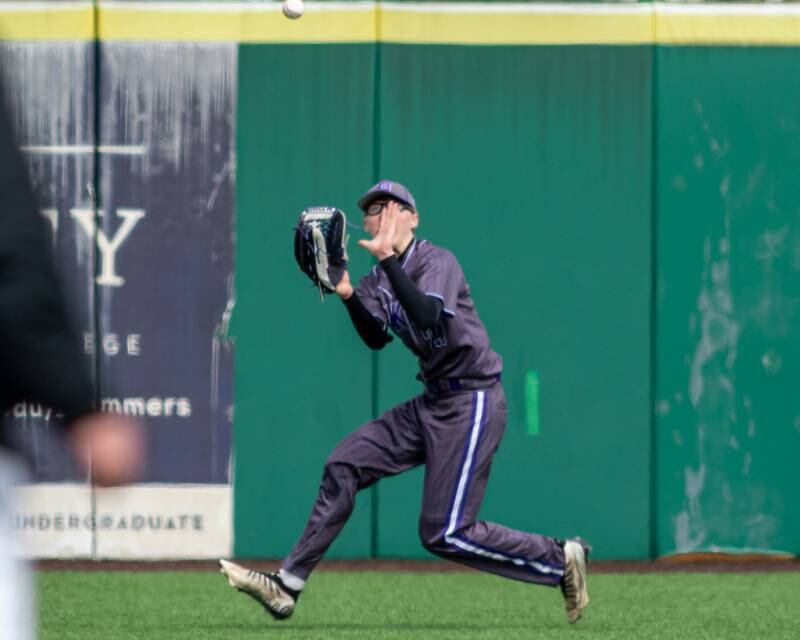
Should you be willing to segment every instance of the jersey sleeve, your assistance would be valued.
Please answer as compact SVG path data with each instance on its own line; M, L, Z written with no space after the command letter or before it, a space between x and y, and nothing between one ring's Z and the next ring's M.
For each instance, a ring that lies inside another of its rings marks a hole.
M372 268L370 272L360 280L354 291L363 305L376 320L378 320L385 332L387 329L389 320L387 312L382 302L382 298L378 288L376 275L378 266Z
M451 317L455 316L459 293L464 284L464 275L461 267L454 255L447 250L441 250L426 257L420 266L420 275L415 279L418 288L426 295L439 299L443 306L443 313L447 316Z

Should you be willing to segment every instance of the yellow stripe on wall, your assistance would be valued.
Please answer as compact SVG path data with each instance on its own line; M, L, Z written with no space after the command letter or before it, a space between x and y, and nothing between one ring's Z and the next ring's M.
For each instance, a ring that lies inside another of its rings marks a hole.
M179 2L101 2L98 16L99 36L102 40L274 43L373 42L491 45L650 44L800 46L800 8L787 5L738 5L726 4L678 5L665 3L628 5L624 4L522 4L334 3L307 3L304 17L290 21L281 14L279 0L261 3ZM20 2L0 3L0 40L89 40L94 38L94 9L90 2Z
M31 2L29 3L16 3L0 4L0 40L23 41L51 40L90 40L94 38L94 12L91 3L64 3L60 5L52 3L48 5L44 3Z
M206 41L227 41L281 43L350 42L375 42L375 13L373 7L333 11L309 9L301 19L290 20L282 15L280 2L271 2L260 7L256 5L233 10L222 7L215 10L201 10L188 3L185 9L171 4L167 9L151 8L140 4L130 7L119 5L101 6L100 22L100 38L104 40Z
M653 41L652 13L648 12L624 13L620 12L608 13L533 12L469 13L408 11L381 7L381 41L403 43L467 44L483 45L570 44L647 44Z
M695 11L679 12L657 9L656 32L656 39L659 44L759 45L775 46L800 44L800 11L771 11L775 6L767 6L760 12L751 7L751 11L738 13L724 12L705 13L700 6Z

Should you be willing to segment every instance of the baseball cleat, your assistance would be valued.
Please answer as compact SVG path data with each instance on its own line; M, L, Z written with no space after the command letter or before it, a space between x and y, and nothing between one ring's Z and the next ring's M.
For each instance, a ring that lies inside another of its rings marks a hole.
M583 609L589 604L589 597L587 592L586 565L591 547L581 538L568 539L564 544L565 570L560 586L564 596L567 619L569 623L573 624L579 620Z
M220 572L226 576L231 586L255 599L260 604L275 618L280 620L288 618L292 615L299 592L290 589L284 585L277 572L264 573L248 569L227 560L219 559Z

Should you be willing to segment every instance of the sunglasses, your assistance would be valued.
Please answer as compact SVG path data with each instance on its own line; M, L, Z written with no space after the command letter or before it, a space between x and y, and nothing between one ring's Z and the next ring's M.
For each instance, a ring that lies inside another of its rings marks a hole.
M364 217L371 217L379 215L383 210L393 200L388 200L386 201L377 201L370 204L364 212ZM411 208L399 202L401 210L413 211Z

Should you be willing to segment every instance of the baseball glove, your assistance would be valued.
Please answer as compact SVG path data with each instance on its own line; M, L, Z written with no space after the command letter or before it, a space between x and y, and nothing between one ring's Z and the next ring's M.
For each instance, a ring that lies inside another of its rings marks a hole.
M296 262L300 268L320 290L321 295L334 293L337 285L341 280L346 269L348 257L346 251L347 236L345 232L347 224L345 214L337 208L329 207L312 207L302 210L295 228L294 249Z

